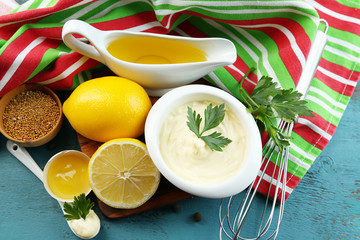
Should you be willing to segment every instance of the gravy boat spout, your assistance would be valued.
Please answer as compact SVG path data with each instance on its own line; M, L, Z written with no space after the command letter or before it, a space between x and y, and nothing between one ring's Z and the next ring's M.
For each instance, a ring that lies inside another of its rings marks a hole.
M139 32L134 32L122 30L104 31L97 29L82 21L78 20L70 20L64 24L62 35L63 40L68 47L86 56L94 59L108 66L113 72L119 76L133 80L149 90L164 90L188 84L201 78L211 72L221 67L234 63L237 57L236 48L232 42L223 38L195 38ZM86 43L74 37L73 34L79 34L89 41L92 45Z

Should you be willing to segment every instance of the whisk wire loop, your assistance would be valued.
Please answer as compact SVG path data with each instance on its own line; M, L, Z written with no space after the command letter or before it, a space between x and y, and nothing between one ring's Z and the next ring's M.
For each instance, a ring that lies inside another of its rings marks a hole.
M276 176L275 171L273 171L270 179L270 183L273 183L275 187L274 199L276 199L281 190L280 199L280 210L279 210L277 226L267 239L276 238L280 223L282 219L285 202L286 192L287 163L288 151L288 147L285 147L281 152L272 141L268 141L263 150L263 156L262 160L263 170L259 172L257 180L254 180L251 185L247 190L235 214L233 223L231 223L230 214L230 209L239 195L231 196L228 201L226 211L222 218L222 206L226 200L222 199L219 210L219 216L221 228L220 229L220 240L223 232L230 239L256 240L264 236L268 231L272 223L277 200L272 201L271 206L268 205L271 200L270 195L272 188L268 189L258 232L256 238L244 238L239 235L244 225L246 217L247 217L254 199L256 193L261 183L265 176L265 171L270 163L267 159L272 159L273 154L277 153L276 159L274 164L278 166L279 170ZM282 132L287 134L291 133L293 123L287 123L283 121L278 125ZM226 231L224 224L225 220L229 227L231 234ZM270 208L270 212L266 219L267 208Z
M237 240L235 239L252 240L256 240L263 237L266 239L276 239L278 234L281 222L283 218L286 197L287 179L287 173L289 154L289 146L283 146L281 150L276 146L274 142L270 139L263 148L263 156L261 164L262 168L259 172L256 179L253 181L247 190L238 208L236 209L235 216L231 219L231 209L238 195L232 196L228 199L224 216L222 214L222 209L226 200L222 199L219 209L220 233L220 239L222 239L223 232L228 239ZM305 65L297 86L297 91L303 94L301 99L304 99L310 86L322 53L325 47L327 40L327 31L329 27L328 23L324 20L320 18L320 22L325 25L324 31L318 30L316 34ZM262 181L268 182L269 186L256 237L250 238L241 237L240 233L244 226L245 219L248 217L250 209L254 201L255 195L259 188ZM294 122L288 122L281 120L277 126L283 134L290 136L294 126ZM274 219L275 208L278 201L279 208L275 228L272 233L267 233ZM267 170L271 161L274 166L271 176L267 174L272 170ZM228 233L227 229L231 230ZM270 207L270 200L272 202Z

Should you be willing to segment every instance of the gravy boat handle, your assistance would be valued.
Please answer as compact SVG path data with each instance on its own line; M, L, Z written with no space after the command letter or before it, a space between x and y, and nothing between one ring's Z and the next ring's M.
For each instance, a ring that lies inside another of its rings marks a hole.
M102 63L105 63L104 59L95 47L101 45L100 40L101 35L102 31L97 29L93 27L89 24L79 20L69 20L64 24L62 32L62 38L65 44L70 48L77 52L81 53L81 54L94 59ZM94 46L92 46L81 41L73 36L72 34L78 34L84 37L90 41Z

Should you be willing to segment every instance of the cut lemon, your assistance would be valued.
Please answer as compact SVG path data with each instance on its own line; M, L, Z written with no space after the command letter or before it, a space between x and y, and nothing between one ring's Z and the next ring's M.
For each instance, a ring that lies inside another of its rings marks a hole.
M135 208L146 202L157 190L160 180L160 174L150 157L144 143L136 139L128 138L121 138L108 141L99 147L97 151L93 155L89 163L89 178L91 187L98 198L106 204L115 208L127 208L125 209Z

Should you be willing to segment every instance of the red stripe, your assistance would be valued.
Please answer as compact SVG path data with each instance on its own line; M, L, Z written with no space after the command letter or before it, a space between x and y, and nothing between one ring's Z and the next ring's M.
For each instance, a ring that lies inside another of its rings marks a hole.
M188 22L184 22L177 27L186 34L192 37L202 38L209 37L209 36L204 33L193 25ZM242 58L238 56L236 60L233 64L233 68L234 67L238 69L245 74L249 69L249 68ZM228 66L225 66L225 68L239 83L241 79L242 79L244 75L240 74L239 72ZM246 91L251 94L255 86L255 85L248 81L244 81L243 86ZM252 82L257 83L257 76L252 73L248 75L248 77Z
M11 24L1 27L0 28L0 38L3 39L7 40L11 38L15 33L17 31L24 25L24 22L20 22ZM37 18L39 19L35 19L29 20L26 22L26 24L35 23L43 18ZM1 19L1 15L0 17Z
M272 185L270 186L270 183L264 180L262 180L260 185L257 191L265 196L267 196L269 193L269 197L272 199L274 199L275 194L276 186ZM281 200L282 189L280 188L279 187L277 198L277 202L280 202ZM285 193L285 201L290 195L290 193L286 192ZM269 187L270 189L270 193L267 191L269 191Z
M23 83L31 74L34 70L39 64L41 60L41 56L50 48L55 48L60 44L59 41L48 41L42 43L38 45L34 48L26 55L21 64L20 64L15 72L9 80L8 82L0 92L0 96L2 96L6 93L11 90L15 87ZM2 79L5 73L9 69L3 70L5 71L1 71L1 79ZM38 58L34 58L34 56L39 56Z
M25 23L30 19L36 19L40 17L43 17L48 16L53 13L56 12L72 7L76 4L78 4L85 1L81 0L73 0L71 1L59 1L53 6L44 8L32 9L27 10L5 15L0 16L0 23L4 23L15 22L21 21ZM98 0L96 0L91 1L94 2Z
M285 34L281 31L275 28L267 27L261 27L257 29L267 34L274 41L277 46L279 50L279 55L285 66L295 83L297 86L297 84L302 72L302 68L301 63L298 58L293 49L291 46L291 43ZM299 39L297 39L297 43L299 47L300 46L304 45L305 47L305 44L301 43ZM307 55L309 50L310 50L310 44L309 46L306 53L302 52L305 57Z
M355 86L360 76L359 72L352 71L344 67L328 61L322 58L320 61L319 66L332 73L336 75L338 75L350 81L353 81ZM351 96L356 87L349 85L348 85L337 80L325 74L318 70L317 72L316 70L315 77L317 78L330 88L339 93L347 96Z
M157 27L153 27L143 31L144 32L152 33L161 34L168 34L169 32L169 30L161 26L155 26Z
M274 179L276 180L278 176L279 171L279 167L274 164L273 162L269 162L266 168L265 173L271 178L274 172ZM288 188L293 189L297 186L301 179L298 177L289 173L288 172L286 178L287 183L286 184ZM262 180L257 191L267 196L270 185L270 183L269 182L263 179ZM277 188L273 185L271 185L270 197L274 200L275 192L275 188ZM277 200L278 201L280 201L281 193L281 188L278 193ZM266 166L267 160L262 164L261 169L262 172L265 166ZM256 185L259 180L259 176L257 176L254 186L256 186ZM290 194L286 192L285 197L286 200ZM282 177L281 179L281 186L282 184Z
M316 79L317 78L330 88L339 93L350 97L354 91L355 89L355 87L340 82L324 74L319 71L318 70L315 74Z
M320 66L328 70L333 73L342 77L343 78L350 80L354 82L357 82L360 76L360 74L359 72L355 72L352 70L350 70L347 68L332 62L325 60L327 59L322 58L319 63L319 67Z
M202 38L209 37L209 36L204 33L189 22L184 22L177 27L186 34L192 37ZM249 69L249 68L242 58L238 56L235 62L233 63L233 67L237 68L238 69L245 74ZM243 76L243 75L239 73L239 72L228 66L225 66L225 68L239 83ZM255 85L251 83L248 81L244 81L243 86L245 90L251 94L255 86ZM257 83L257 76L252 73L248 75L248 77L252 82Z
M327 144L328 144L329 140L323 137L319 134L307 126L300 123L297 123L296 126L293 131L295 132L306 141L317 148L323 150Z
M26 31L16 39L10 43L4 51L0 56L0 64L1 66L0 79L2 79L17 57L20 53L38 37L43 36L43 37L60 38L61 40L61 28L47 28L45 29L30 29ZM32 55L28 54L24 60L26 70L34 70L37 66L41 59L44 54L38 55ZM42 49L43 47L42 53L44 53L47 49L51 48L55 48L63 42L61 41L51 39L47 39L41 43Z
M316 0L317 3L337 13L345 15L350 17L359 18L360 14L359 9L350 7L333 0L329 1L330 0Z
M286 19L273 18L271 19L247 20L239 21L235 21L221 20L221 21L237 25L245 25L240 28L253 30L255 29L263 32L273 39L280 50L279 55L296 85L297 84L302 72L302 67L300 61L291 47L290 42L286 35L280 30L276 28L272 27L267 27L247 28L246 26L260 25L265 24L274 24L283 26L289 30L292 33L296 40L296 43L304 56L307 57L310 50L311 42L309 38L303 28L297 22ZM200 15L196 13L192 15ZM204 16L202 16L208 18L210 17Z
M61 11L71 7L79 3L83 2L83 0L75 0L71 1L58 1L55 5L51 7L35 9L31 9L10 14L0 15L0 24L7 24L4 26L0 27L0 38L7 40L22 26L26 24L33 23L37 22L47 17L53 13ZM91 2L98 1L95 0Z
M72 87L74 83L73 80L74 76L77 74L81 73L81 72L92 68L98 65L100 63L92 59L89 59L83 63L80 67L75 70L65 78L53 83L49 84L47 84L48 87L52 89L67 89ZM44 75L43 76L44 79L49 79L51 78L46 78L46 73L51 71L46 71ZM63 68L63 70L66 70L66 68Z
M302 116L301 118L309 121L324 131L331 135L333 135L336 129L336 126L328 122L323 118L319 115L317 113L313 112L313 115L314 113L315 117ZM294 129L297 127L297 124L295 124Z
M256 25L269 24L280 25L286 28L294 36L296 40L300 39L303 41L299 45L299 47L306 57L309 51L309 47L311 44L311 40L308 36L304 28L297 22L290 19L280 18L266 18L262 19L240 20L227 20L214 18L204 15L197 13L186 11L184 13L191 15L222 22L237 26L246 30L246 26L252 26ZM256 28L247 28L250 29L260 29L261 27ZM274 28L268 27L272 30L276 29Z
M168 26L172 28L174 27L174 24L177 19L184 14L182 12L178 12L172 15L167 15L162 19L160 23L165 27ZM169 21L170 19L170 23Z
M194 25L187 21L183 22L177 27L181 30L190 36L198 38L205 38L210 36L206 34L194 26Z
M247 72L249 69L249 68L242 58L238 56L236 60L233 65L234 67L238 69L245 74L243 75L242 75L229 67L225 67L225 69L229 71L230 75L231 74L239 83L243 77ZM255 87L254 82L256 85L257 81L257 75L254 73L252 72L246 77L254 83L252 83L250 82L245 80L242 85L245 90L250 94L252 94L252 92Z
M152 11L145 11L147 12L142 12L135 15L133 15L108 21L99 22L91 24L92 26L101 30L124 30L142 25L149 22L157 22L156 16L154 12ZM103 19L98 19L101 20Z
M353 33L357 35L360 35L360 25L353 22L345 21L327 14L323 12L320 10L318 10L318 11L320 18L325 19L328 23L330 27L334 28L351 33Z
M45 71L40 72L35 76L37 77L31 81L34 82L41 82L46 81L59 75L84 56L76 52L71 53L60 57L52 64L51 68L50 68Z
M264 18L266 19L245 20L228 22L228 23L235 22L232 24L237 25L247 25L251 26L254 25L269 24L280 25L284 27L295 37L295 38L297 42L300 38L302 40L301 41L298 45L302 53L307 57L307 55L309 51L309 46L311 45L311 41L308 36L303 27L297 22L290 19L276 18ZM272 30L276 29L270 27L271 31ZM245 28L247 27L243 27L241 28ZM254 28L250 28L248 29L252 29Z

